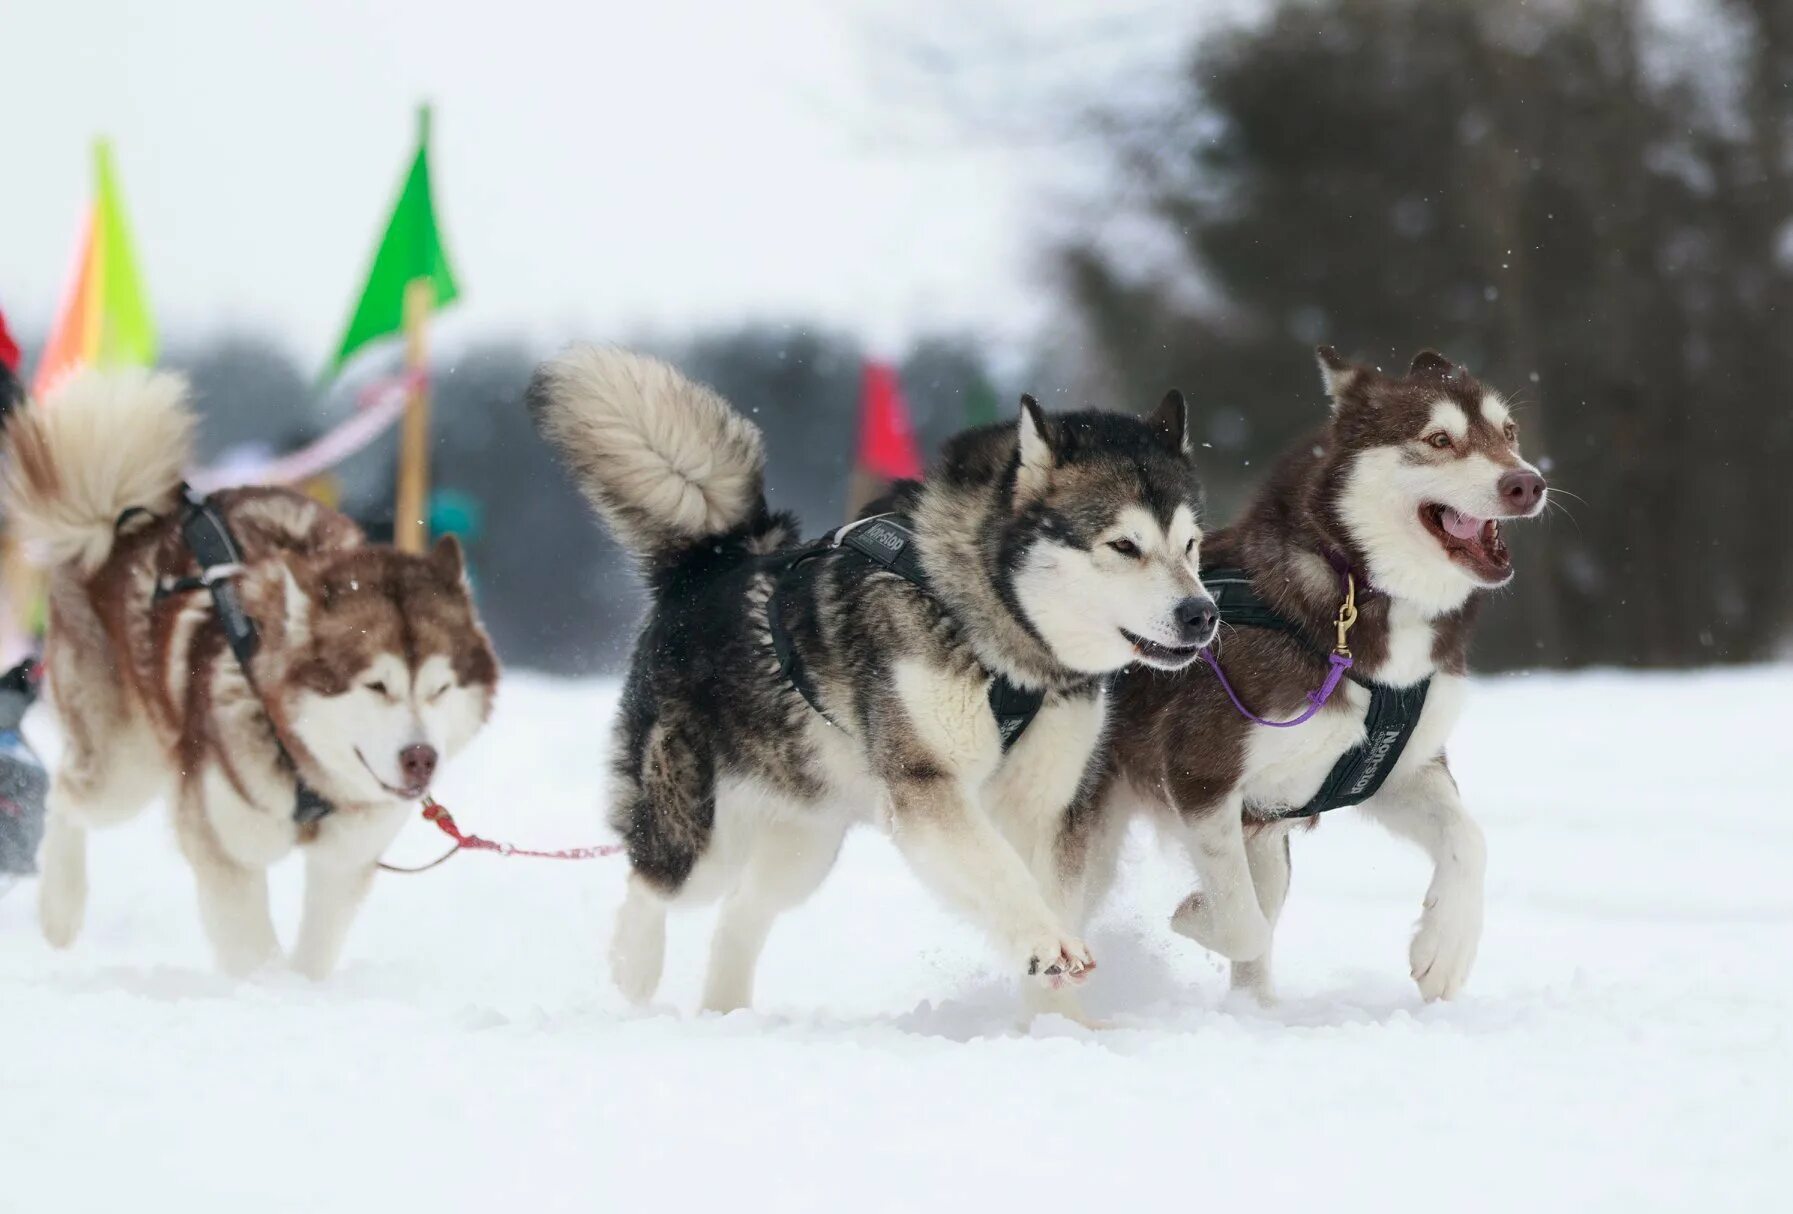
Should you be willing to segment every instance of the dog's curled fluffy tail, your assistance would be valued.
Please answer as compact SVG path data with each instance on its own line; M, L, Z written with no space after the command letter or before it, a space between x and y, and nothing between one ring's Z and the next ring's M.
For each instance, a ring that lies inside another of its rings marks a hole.
M194 418L187 404L186 381L172 373L130 370L78 372L44 399L11 414L5 430L4 461L0 461L0 514L14 527L34 557L54 567L73 567L85 575L99 569L112 549L117 521L125 511L137 507L161 514L172 508L190 457Z
M526 397L537 428L566 462L582 491L625 547L652 565L704 540L725 535L765 516L763 439L758 429L709 388L692 381L657 359L613 348L580 347L542 365L533 378Z

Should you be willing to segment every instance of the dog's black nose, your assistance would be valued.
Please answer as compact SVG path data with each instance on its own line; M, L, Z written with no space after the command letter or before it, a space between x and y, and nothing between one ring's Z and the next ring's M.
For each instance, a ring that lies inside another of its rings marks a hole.
M437 751L429 745L418 744L405 747L399 754L400 766L408 788L421 789L428 784L434 773L438 759Z
M1515 470L1506 473L1498 480L1497 489L1503 500L1514 510L1528 512L1534 508L1545 493L1546 483L1540 475L1530 470Z
M1186 645L1202 645L1211 640L1217 626L1218 612L1214 600L1205 596L1192 596L1181 600L1175 609L1175 617L1178 624L1182 643Z

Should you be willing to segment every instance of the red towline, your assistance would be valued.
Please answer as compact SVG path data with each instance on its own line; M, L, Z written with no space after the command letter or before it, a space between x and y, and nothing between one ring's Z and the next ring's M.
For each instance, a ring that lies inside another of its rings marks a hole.
M622 844L609 844L553 850L532 850L490 840L461 830L446 808L432 797L424 796L421 815L454 841L454 846L440 857L424 865L413 867L396 866L381 861L378 866L385 871L403 873L416 873L435 868L463 850L495 852L500 855L569 860L581 860L606 857L618 854L626 850Z

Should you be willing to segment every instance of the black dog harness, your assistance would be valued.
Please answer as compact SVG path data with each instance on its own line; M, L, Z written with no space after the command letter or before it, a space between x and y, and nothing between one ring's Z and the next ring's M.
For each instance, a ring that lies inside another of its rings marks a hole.
M1370 691L1364 740L1338 758L1316 795L1303 806L1278 816L1289 818L1314 817L1330 810L1362 804L1378 791L1399 760L1420 719L1431 681L1430 677L1410 687L1395 688L1346 671L1345 677ZM1218 566L1202 569L1202 581L1216 601L1221 621L1236 626L1272 629L1286 633L1314 652L1320 652L1297 624L1280 615L1257 594L1245 569ZM1351 603L1351 619L1355 620L1355 604Z
M777 577L767 605L768 622L779 669L815 712L837 728L843 728L821 704L819 693L807 672L784 619L785 605L806 593L819 559L838 551L859 559L845 571L848 577L863 577L880 571L892 573L932 595L915 546L915 534L898 515L878 515L851 523L808 545L769 557L766 568ZM998 728L1003 752L1007 752L1036 716L1043 703L1045 691L1023 689L999 674L993 676L987 699Z
M249 663L259 647L259 632L243 608L233 578L244 569L239 549L221 514L208 499L183 485L186 502L179 533L199 567L198 576L165 581L157 586L154 599L200 590L207 590L228 644L253 692L261 699ZM317 822L334 811L334 806L305 781L268 712L273 738L281 763L292 772L295 782L294 821L302 826ZM137 508L120 517L119 527L137 512L148 513Z

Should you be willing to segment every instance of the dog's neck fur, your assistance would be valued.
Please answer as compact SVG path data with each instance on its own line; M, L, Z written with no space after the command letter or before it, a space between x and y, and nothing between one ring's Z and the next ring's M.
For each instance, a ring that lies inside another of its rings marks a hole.
M279 561L264 561L250 567L239 580L242 607L262 638L246 672L227 649L221 657L220 677L224 686L241 688L237 694L267 720L271 738L276 739L293 763L292 777L303 780L338 808L357 808L374 803L360 797L308 748L292 727L291 708L282 695L293 655L308 638L308 627L302 610L291 591L291 583Z
M1406 686L1438 672L1461 673L1466 670L1469 633L1483 595L1471 591L1457 607L1440 614L1368 582L1373 563L1340 520L1339 499L1350 470L1350 453L1338 450L1324 430L1296 446L1279 464L1237 521L1212 536L1204 563L1236 563L1250 572L1256 592L1324 649L1331 649L1335 636L1334 621L1342 600L1341 580L1328 555L1342 557L1357 580L1358 620L1349 637L1357 673L1366 678Z
M1022 617L1019 606L1000 591L1010 493L990 494L939 477L909 488L900 501L917 534L923 566L928 573L932 592L962 625L961 633L985 669L1021 687L1065 690L1091 684L1092 676L1066 668Z

